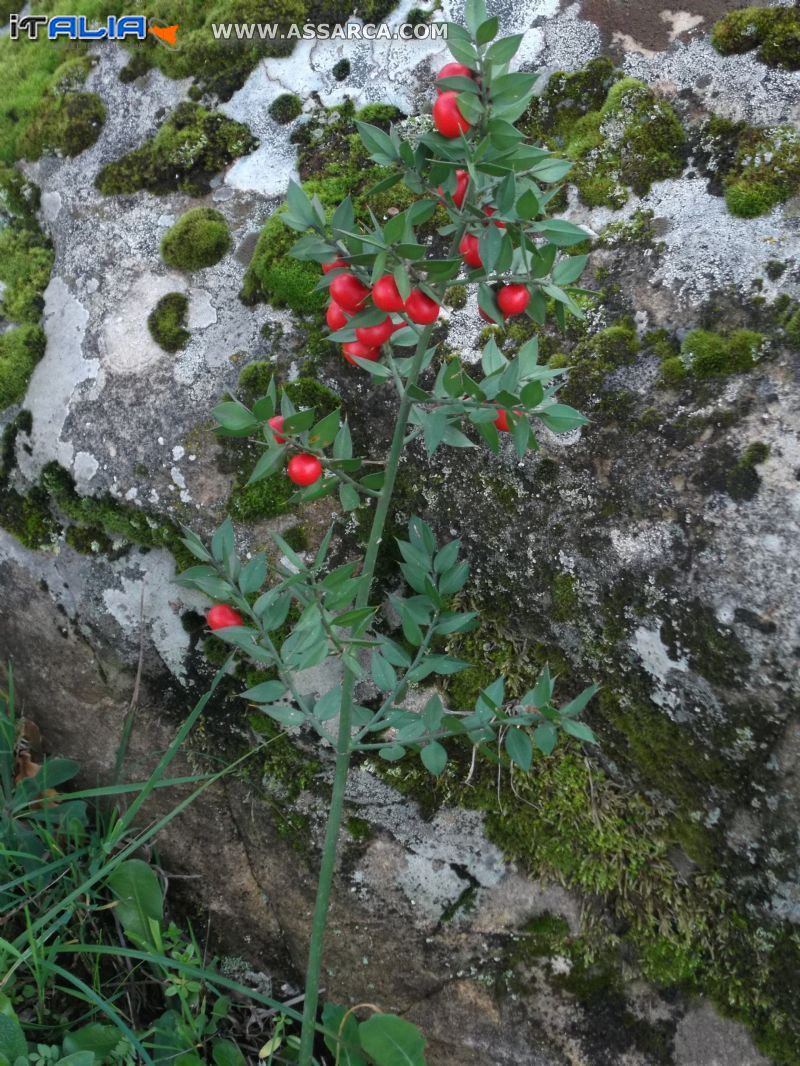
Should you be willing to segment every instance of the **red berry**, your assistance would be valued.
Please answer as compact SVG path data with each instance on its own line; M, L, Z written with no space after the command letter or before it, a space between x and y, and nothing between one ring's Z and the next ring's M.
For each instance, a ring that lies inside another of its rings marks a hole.
M419 289L413 289L406 302L406 312L409 318L417 324L431 324L437 320L441 306L438 304Z
M457 62L450 62L441 69L436 76L437 81L442 78L460 76L474 78L475 72L465 65ZM444 90L437 88L437 93L441 94Z
M298 485L303 487L311 485L319 479L322 473L322 465L316 457L308 453L302 453L292 456L287 465L287 474L291 481Z
M217 604L210 608L206 617L207 623L210 629L215 630L235 626L240 626L245 623L240 613L231 607L225 604Z
M355 341L342 344L342 353L345 359L353 365L357 365L354 361L353 357L364 359L371 361L375 361L379 358L380 352L379 348L373 345L369 345L359 341Z
M362 327L357 327L355 331L357 341L369 346L379 346L386 342L395 330L397 328L388 315L382 322L374 326Z
M329 288L331 298L345 311L354 312L360 308L369 295L370 291L356 276L350 273L342 273L336 275Z
M459 250L465 263L469 266L474 268L478 268L483 266L482 260L479 253L479 249L478 238L472 234L465 234L459 245Z
M326 313L326 321L329 328L333 331L343 328L347 323L348 317L337 303L331 302L328 307Z
M499 408L497 410L498 416L493 423L500 432L510 432L510 426L508 420L508 413L505 409ZM521 410L515 409L514 414L518 416L522 414Z
M405 303L400 294L393 276L389 275L384 275L374 284L372 292L373 302L378 308L387 312L399 312L404 310Z
M497 304L504 317L508 318L520 314L525 311L530 301L530 294L527 288L521 284L510 284L500 288L497 294Z
M347 266L345 262L339 258L335 258L331 263L322 264L322 271L326 274L335 269L343 268Z
M457 93L453 91L446 91L439 95L433 106L433 119L435 127L441 135L449 139L453 139L466 132L470 129L470 123L464 118L457 104Z
M467 171L459 169L455 171L456 177L456 187L452 195L452 199L457 207L461 208L466 195L469 184L469 176ZM439 186L437 190L440 196L444 196L443 186Z
M268 420L268 424L273 430L273 435L276 443L281 444L285 443L286 438L280 433L283 429L284 419L282 415L276 415Z
M496 213L496 209L490 206L483 206L483 213L488 217L490 217ZM506 228L506 223L499 220L495 220L494 225L500 228Z

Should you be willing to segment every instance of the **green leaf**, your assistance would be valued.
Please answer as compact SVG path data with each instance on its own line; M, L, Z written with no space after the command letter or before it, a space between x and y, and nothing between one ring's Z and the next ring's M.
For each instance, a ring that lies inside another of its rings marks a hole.
M283 682L276 680L270 680L259 684L241 693L241 697L257 703L270 703L278 700L286 693L286 687Z
M572 169L573 164L569 161L556 158L549 158L534 164L531 168L530 172L537 180L547 183L551 183L558 182L568 174ZM584 233L584 240L588 234Z
M376 1014L359 1025L359 1035L363 1049L372 1059L376 1066L425 1066L424 1052L426 1044L425 1038L417 1027L404 1019L389 1014ZM468 3L482 2L482 0L468 0Z
M217 405L212 412L220 426L229 433L235 435L246 435L257 427L257 421L250 410L238 401L227 401Z
M317 422L310 430L308 438L310 444L325 447L331 444L335 439L340 428L340 409L337 408Z
M331 689L322 696L316 703L314 707L314 717L321 721L326 721L334 717L339 713L341 706L341 688L337 686Z
M332 620L333 625L340 628L348 628L357 626L373 616L377 608L373 607L363 607L354 609L343 613Z
M447 596L452 595L461 589L466 582L469 575L469 566L466 559L453 567L442 575L439 581L439 591L442 596Z
M533 748L529 734L521 728L512 726L507 732L505 738L505 747L511 760L525 772L531 768Z
M439 776L444 770L446 766L448 758L447 751L441 744L436 741L432 741L423 747L420 752L420 757L423 764L429 772L435 776Z
M405 754L405 748L399 744L390 744L379 749L378 756L386 761L397 761L403 758Z
M487 44L494 39L497 34L499 27L499 21L497 16L492 16L484 21L477 29L476 34L476 40L479 45Z
M490 63L498 65L503 65L509 62L514 56L518 50L523 40L523 34L515 34L497 41L487 50L486 59Z
M472 69L477 68L478 57L476 49L471 43L459 39L455 39L448 36L447 46L449 51L457 61L464 64Z
M22 1058L24 1062L28 1062L27 1049L27 1043L21 1026L9 998L4 994L0 992L0 1049L12 1063L18 1058Z
M372 677L376 685L382 692L387 693L391 692L395 688L397 681L396 672L389 662L377 651L373 651L371 657L371 671Z
M287 433L300 433L309 428L313 425L315 417L315 412L313 408L291 414L284 419L283 427Z
M322 1023L327 1031L324 1038L326 1046L335 1057L337 1066L366 1066L366 1061L360 1052L361 1048L357 1018L343 1006L325 1003L322 1013Z
M555 747L557 739L557 730L553 723L546 721L536 727L534 734L534 740L536 747L546 755L550 755Z
M351 356L352 361L360 368L366 371L373 377L380 380L388 380L391 376L391 372L389 368L383 364L377 361L364 359L356 356Z
M566 432L587 424L589 420L573 408L563 404L555 404L536 414L549 429L556 433Z
M553 244L559 247L566 247L583 242L587 239L588 235L585 230L573 224L561 219L550 219L534 224L533 228L536 232L540 233Z
M102 1060L111 1054L120 1042L120 1032L114 1025L103 1025L97 1022L88 1024L77 1030L66 1035L63 1042L63 1051L69 1054L82 1051L89 1051L95 1053ZM3 1043L0 1039L0 1047Z
M587 255L577 255L573 256L566 256L559 261L552 270L552 279L555 284L560 286L564 285L568 285L577 280L582 274L586 264L588 257Z
M258 553L243 566L239 579L239 587L243 595L249 595L261 588L267 578L267 561L264 553Z
M474 37L477 33L480 26L486 21L487 15L485 0L467 0L464 13L466 26L470 34Z
M215 1066L246 1066L246 1059L242 1053L233 1041L226 1039L216 1039L212 1046L212 1058Z
M343 482L339 487L339 496L342 507L344 511L351 511L357 508L361 504L361 499L357 489L351 485Z
M278 445L280 446L268 448L259 458L248 480L247 485L251 485L263 479L273 472L283 462L286 451L286 445Z
M570 718L566 718L561 721L561 725L565 732L578 739L587 742L597 744L597 739L591 728L585 723L581 721L577 721Z
M379 128L373 125L359 121L355 121L357 126L361 139L371 158L382 165L388 165L398 160L398 152L389 135Z
M108 877L107 884L118 901L116 914L125 933L135 944L148 948L160 949L159 929L163 920L163 894L159 880L153 869L144 860L128 859L121 863Z
M594 684L585 689L573 700L560 709L560 714L565 717L573 717L581 713L599 689L600 685Z

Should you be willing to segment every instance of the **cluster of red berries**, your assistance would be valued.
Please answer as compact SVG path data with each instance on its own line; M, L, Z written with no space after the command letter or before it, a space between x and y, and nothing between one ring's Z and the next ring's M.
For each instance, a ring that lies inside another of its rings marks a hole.
M437 98L433 107L433 118L436 129L443 136L453 139L471 127L459 110L456 91L444 91L437 88ZM496 293L498 308L506 320L525 311L530 301L530 294L524 285L512 284L499 287ZM466 233L459 244L459 251L465 264L471 268L483 268L483 263L480 255L478 237L473 233ZM445 65L438 73L437 79L460 76L476 80L476 73L464 64L453 62ZM469 178L467 171L460 169L455 171L456 185L452 198L456 207L461 208L468 190ZM495 214L495 208L487 205L482 208L485 216L490 217ZM494 321L481 308L479 314L487 321ZM506 224L498 219L493 222L499 228L504 229ZM439 194L443 196L443 189L439 187Z
M413 289L404 301L391 274L381 277L371 289L365 285L352 273L346 270L346 265L340 258L322 266L323 272L337 271L329 287L331 300L326 313L326 322L332 331L344 328L351 315L363 310L367 301L371 296L374 306L388 314L377 325L356 327L356 340L342 344L342 352L346 360L353 363L353 357L374 361L378 359L381 345L389 340L394 332L403 327L404 323L393 319L392 314L403 313L414 323L424 325L436 322L441 306L419 289Z

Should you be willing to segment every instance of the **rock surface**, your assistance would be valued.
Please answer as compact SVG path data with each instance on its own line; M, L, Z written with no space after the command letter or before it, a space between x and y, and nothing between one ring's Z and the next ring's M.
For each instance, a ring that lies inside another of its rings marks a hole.
M676 392L659 385L660 359L646 341L632 363L611 369L590 402L593 425L561 438L542 432L542 451L520 463L509 446L497 457L438 453L435 469L414 453L405 469L403 503L467 544L473 565L475 603L516 621L481 635L486 659L507 656L522 672L549 657L575 682L598 677L607 692L591 719L604 741L593 772L648 803L670 846L670 877L724 902L758 933L769 971L771 946L794 941L800 918L800 733L797 698L800 588L800 355L767 314L780 295L800 300L800 215L796 196L757 219L733 218L692 154L683 171L616 209L585 207L572 190L566 214L595 232L652 213L646 238L603 242L592 263L610 279L608 302L590 315L590 337L629 315L641 336L665 328L680 340L698 325L761 327L768 343L754 370ZM78 492L209 531L223 515L236 472L208 429L210 408L248 362L265 358L293 378L302 372L303 328L287 310L245 307L238 296L257 235L297 171L293 134L321 104L389 102L410 113L425 106L442 42L347 46L353 75L341 84L330 73L346 46L317 42L261 65L220 110L249 126L261 145L217 177L205 199L177 193L104 197L92 184L101 167L143 143L190 89L155 72L126 85L117 78L125 57L112 46L99 47L85 88L100 95L109 113L96 143L72 159L47 156L24 168L41 189L41 222L54 241L56 265L45 296L46 354L35 370L22 406L32 414L32 433L17 438L14 485L22 492L55 460L73 475ZM617 898L545 861L537 870L503 837L502 824L524 825L524 800L491 815L455 788L432 808L409 797L409 782L384 778L367 764L353 775L326 961L325 990L334 1000L378 1002L422 1024L434 1064L763 1066L749 1031L653 968L642 979L623 947L622 980L593 958L584 972L575 949L598 923L617 947L626 933ZM52 750L82 758L87 779L108 773L142 649L144 678L135 757L142 769L206 679L196 623L204 601L175 586L172 555L115 542L112 550L82 555L60 538L45 551L31 551L0 528L0 650L14 664L25 711L45 728ZM164 848L176 870L202 875L202 896L220 940L290 985L302 970L330 767L325 753L297 790L256 770L202 798L169 834ZM575 70L604 51L673 102L687 125L708 112L769 127L800 118L798 75L765 67L752 54L722 58L707 41L711 21L730 5L716 0L676 13L647 4L629 21L607 5L531 0L495 5L506 31L526 34L519 59L527 68ZM182 212L201 203L217 208L229 223L233 244L219 264L188 276L169 270L159 258L159 239ZM161 351L147 331L146 316L163 294L188 293L190 341L177 355ZM452 315L446 344L474 362L479 349L474 300ZM375 394L326 356L317 373L352 408ZM208 725L213 743L235 748L252 739L250 729L230 709ZM286 90L301 95L306 113L287 127L268 118L268 105ZM238 532L245 551L297 518L243 523ZM379 393L361 429L381 441L387 412ZM714 998L744 1017L746 997L715 985ZM744 470L742 457L750 444L768 445L768 457ZM325 524L333 507L325 502L304 520L312 530ZM667 902L659 920L679 925L685 916ZM402 22L412 5L407 1L389 19Z

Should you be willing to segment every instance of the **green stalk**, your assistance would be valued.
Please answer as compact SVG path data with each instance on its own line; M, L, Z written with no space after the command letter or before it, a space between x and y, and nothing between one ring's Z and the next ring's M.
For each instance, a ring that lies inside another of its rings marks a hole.
M355 675L348 667L343 675L341 707L336 748L336 758L332 792L324 841L311 932L307 965L299 1066L312 1066L323 947L339 835L351 755L352 703ZM427 325L420 335L399 407L391 445L385 469L385 478L375 512L362 568L363 581L355 603L356 608L368 605L376 562L391 502L412 401L409 390L417 381L433 327Z

